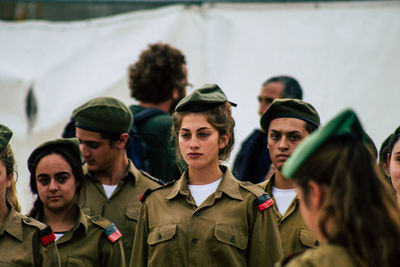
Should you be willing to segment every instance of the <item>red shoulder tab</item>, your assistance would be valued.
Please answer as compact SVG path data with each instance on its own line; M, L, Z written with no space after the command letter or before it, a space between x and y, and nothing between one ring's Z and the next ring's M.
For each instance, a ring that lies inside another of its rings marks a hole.
M152 192L152 191L149 187L139 199L140 202L143 202L147 196L148 195Z
M40 229L39 236L40 240L43 245L45 246L50 243L54 241L56 238L56 237L51 228L49 227L51 226L47 226L47 227L41 230Z
M110 241L113 243L119 239L122 236L120 232L114 224L109 225L104 231Z
M256 200L256 204L259 210L262 211L267 208L274 204L274 202L272 198L266 193L262 194L264 195L259 196Z

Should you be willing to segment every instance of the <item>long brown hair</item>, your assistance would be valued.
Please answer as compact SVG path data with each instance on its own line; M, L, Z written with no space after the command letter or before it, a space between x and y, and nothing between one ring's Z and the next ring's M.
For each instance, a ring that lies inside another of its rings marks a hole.
M6 197L8 201L13 207L16 211L20 212L21 210L20 204L19 204L16 191L15 179L14 176L16 172L15 167L15 159L11 148L8 144L4 149L0 151L0 161L2 161L6 169L7 178L11 176L11 185L10 187L6 189Z
M300 168L293 179L304 192L306 205L307 205L307 187L308 181L312 180L328 188L319 225L319 229L329 243L337 244L346 247L358 266L400 266L400 214L397 209L389 187L384 181L384 177L376 165L373 154L368 146L349 135L335 138L320 147ZM335 225L334 231L327 231L327 220L333 220Z

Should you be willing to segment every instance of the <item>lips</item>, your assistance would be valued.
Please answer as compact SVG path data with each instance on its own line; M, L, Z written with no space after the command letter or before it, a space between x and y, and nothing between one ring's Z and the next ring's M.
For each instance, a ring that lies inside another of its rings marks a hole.
M58 200L62 198L61 196L49 196L48 199L53 200Z
M188 153L188 155L187 153L188 157L193 158L197 158L202 156L202 154L200 153Z
M291 155L285 154L278 154L276 157L277 159L282 160L287 160L290 156Z

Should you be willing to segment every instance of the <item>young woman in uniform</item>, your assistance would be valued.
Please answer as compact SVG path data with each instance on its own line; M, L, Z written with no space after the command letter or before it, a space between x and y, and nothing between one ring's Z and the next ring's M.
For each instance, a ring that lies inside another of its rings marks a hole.
M371 145L357 117L352 110L348 109L343 111L331 121L301 143L286 163L282 171L284 176L295 181L299 196L301 213L306 223L317 235L321 244L318 248L309 250L289 261L286 266L322 266L379 266L383 267L400 266L400 214L397 209L388 185L385 181L382 173L377 165L375 156L372 152Z
M30 214L53 229L57 238L57 245L62 266L125 266L123 249L119 231L112 223L105 219L97 216L91 217L83 214L77 203L81 190L84 185L83 181L82 158L77 138L70 139L57 139L44 143L34 150L28 159L28 168L30 172L30 185L32 193L38 195Z
M141 199L143 203L134 242L130 266L272 266L282 255L282 249L272 207L273 201L263 190L252 184L236 180L228 169L219 163L229 157L234 141L234 120L231 114L231 104L217 85L204 85L180 101L173 116L173 132L176 138L178 155L188 166L180 179L165 186L145 193Z
M59 258L56 246L54 240L54 235L49 227L33 219L20 214L20 207L17 198L16 193L14 175L15 169L15 160L9 142L12 136L12 131L7 127L0 124L0 266L50 266L60 266Z
M387 163L391 181L396 193L396 199L398 207L400 208L400 127L396 129L396 130L391 136L390 138L388 148L389 146L389 153L387 156Z

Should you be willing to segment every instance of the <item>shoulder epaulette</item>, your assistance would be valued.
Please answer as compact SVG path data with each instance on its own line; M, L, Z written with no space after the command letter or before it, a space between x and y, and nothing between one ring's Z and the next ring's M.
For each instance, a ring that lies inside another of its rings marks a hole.
M47 226L47 227L39 231L39 236L41 243L45 246L54 241L55 241L56 237L52 230L50 226Z
M140 202L143 202L146 198L152 191L152 189L148 188L139 199Z
M157 178L142 170L139 170L141 174L145 176L149 179L155 182L156 182L161 185L165 185L166 183L162 180Z
M148 188L139 199L140 202L143 202L146 198L151 193L154 191L162 189L167 187L175 183L175 181L171 181L167 183L166 183L159 187L152 189Z
M113 223L107 227L104 231L109 240L113 243L115 242L122 236L120 232L116 226Z
M259 210L262 211L267 208L274 204L274 203L273 199L269 196L269 194L264 191L260 186L247 182L241 182L240 185L247 190L254 194L256 197L255 203Z

